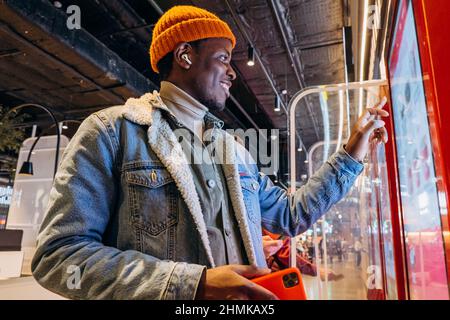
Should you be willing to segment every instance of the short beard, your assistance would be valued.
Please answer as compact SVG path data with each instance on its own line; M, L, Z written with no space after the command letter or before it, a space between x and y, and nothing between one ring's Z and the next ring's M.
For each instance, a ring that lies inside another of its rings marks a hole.
M198 101L203 104L206 108L207 107L210 112L218 112L223 111L225 107L225 103L221 104L211 99L202 99Z

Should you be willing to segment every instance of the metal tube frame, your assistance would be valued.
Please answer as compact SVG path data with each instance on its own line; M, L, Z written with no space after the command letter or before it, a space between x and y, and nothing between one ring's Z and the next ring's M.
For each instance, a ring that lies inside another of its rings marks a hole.
M325 92L337 92L342 90L357 89L361 89L380 86L387 85L387 80L369 80L371 81L356 82L345 84L345 83L333 85L325 86L309 87L302 90L295 94L289 103L288 107L289 123L290 151L289 171L290 173L290 190L292 194L296 189L296 153L291 146L295 147L296 129L296 123L295 118L297 106L302 99L311 94Z

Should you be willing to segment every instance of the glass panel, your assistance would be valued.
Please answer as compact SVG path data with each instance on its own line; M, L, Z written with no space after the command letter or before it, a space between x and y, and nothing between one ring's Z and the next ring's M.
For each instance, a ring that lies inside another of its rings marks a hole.
M391 216L391 207L388 184L386 183L380 183L377 188L379 193L380 225L380 237L383 246L385 281L386 299L392 300L396 300L398 296L395 270L394 249ZM379 146L374 162L377 166L377 175L381 181L388 181L386 157L384 146Z
M364 172L359 177L347 196L334 206L309 231L297 238L297 249L308 253L306 257L318 267L318 273L302 273L308 299L343 299L348 300L357 299L396 299L396 291L395 272L392 249L392 229L390 225L390 207L384 149L383 145L373 145L366 159ZM294 126L295 138L290 147L291 152L295 152L295 162L290 163L291 175L295 174L296 188L300 187L325 161L345 143L350 134L350 130L356 122L366 105L375 106L379 101L379 86L381 82L374 82L361 89L354 83L349 90L339 85L314 89L298 102L295 112L295 125L291 124L291 134ZM303 134L307 131L310 135L312 124L316 127L316 143L310 144L311 138ZM317 120L315 124L305 122L307 118ZM303 143L308 147L304 150L297 147Z
M411 299L449 299L449 294L441 220L441 213L436 183L437 179L434 166L434 160L421 67L413 9L410 1L400 1L399 9L394 38L396 45L390 54L389 65L392 88L393 118L394 118L400 185L400 190L405 236L409 289Z

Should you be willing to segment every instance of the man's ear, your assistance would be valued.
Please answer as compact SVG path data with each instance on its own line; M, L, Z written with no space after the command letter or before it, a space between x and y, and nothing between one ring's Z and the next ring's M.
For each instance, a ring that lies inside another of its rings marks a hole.
M173 52L175 63L181 68L186 70L190 68L192 64L193 49L191 45L186 42L182 42L184 43L179 43L175 48Z

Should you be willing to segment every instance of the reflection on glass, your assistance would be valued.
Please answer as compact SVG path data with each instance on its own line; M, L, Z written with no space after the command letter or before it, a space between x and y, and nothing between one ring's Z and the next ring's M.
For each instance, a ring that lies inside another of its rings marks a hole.
M380 220L381 227L380 234L383 246L383 256L385 268L386 295L386 299L393 300L397 299L397 289L394 254L394 246L392 230L391 215L391 205L389 195L388 183L381 183L379 186L379 198ZM385 150L384 146L380 146L376 155L377 159L376 164L377 175L381 181L388 181L386 158Z
M385 252L392 236L392 230L389 226L390 222L389 200L380 208L380 200L386 201L388 197L388 192L380 199L382 188L387 188L387 177L384 157L377 159L378 154L383 153L382 147L374 147L364 171L347 196L334 206L330 210L306 235L309 242L315 242L316 251L310 244L312 257L325 276L321 278L303 277L308 296L313 299L351 300L380 299L396 299L395 273L393 260L392 245L389 251ZM310 148L310 174L316 171L327 157L336 149L337 139L327 144L323 142L318 143ZM384 274L389 274L391 283L386 286L391 289L386 294ZM390 259L387 263L388 271L383 270L382 259L386 260L387 255ZM387 236L384 249L380 244L380 236ZM379 209L385 210L384 215L380 220ZM336 280L335 275L343 275L340 279ZM380 226L381 221L385 224Z
M11 204L12 193L13 189L12 188L9 184L5 184L0 181L0 230L5 229L6 227L7 216L10 204Z
M389 64L391 77L393 112L398 160L401 200L403 211L408 275L410 295L411 299L449 299L447 280L438 195L427 111L413 10L410 1L400 1L399 12L394 39L395 45L390 55Z

